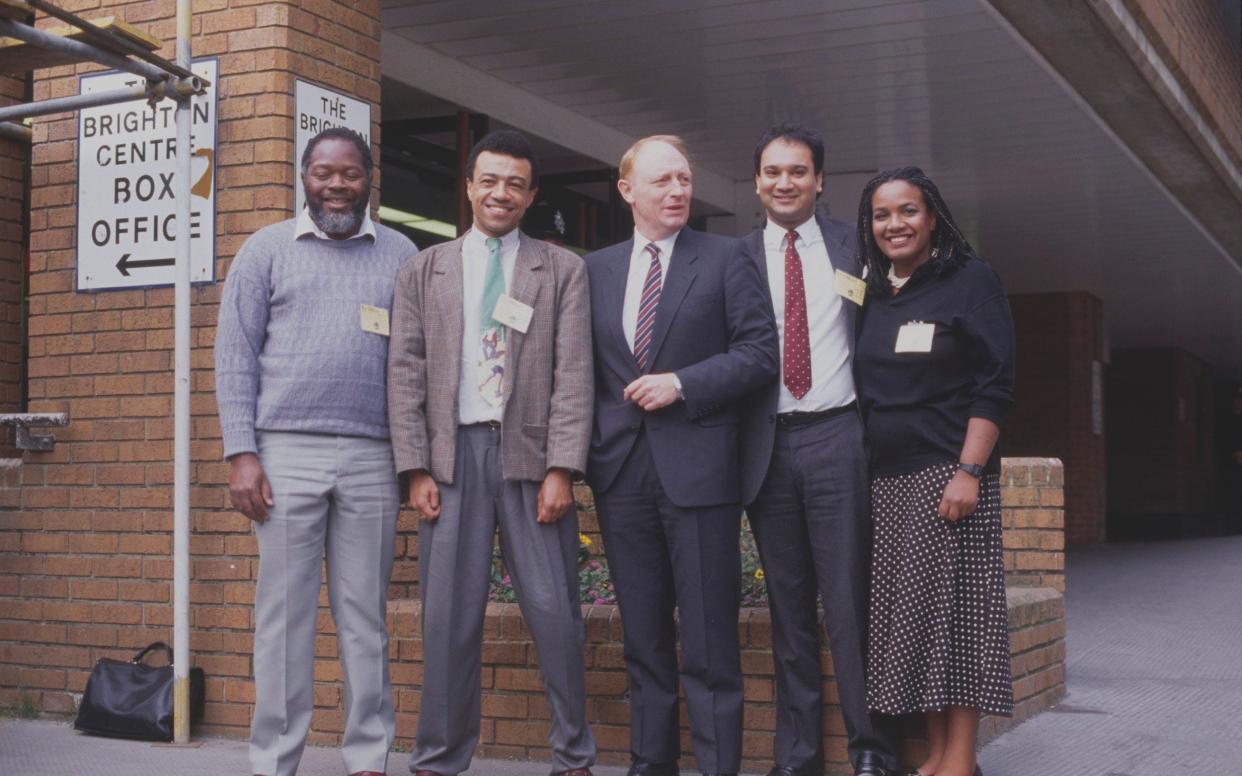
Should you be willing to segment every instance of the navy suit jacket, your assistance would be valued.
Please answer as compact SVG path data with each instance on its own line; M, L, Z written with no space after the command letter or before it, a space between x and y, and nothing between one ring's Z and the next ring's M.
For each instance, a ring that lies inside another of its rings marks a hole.
M585 256L590 283L595 374L594 422L586 480L597 493L606 492L613 484L636 439L643 427L665 493L675 506L691 508L739 502L741 398L774 381L779 369L778 338L765 287L756 265L737 250L737 240L683 228L675 242L654 323L650 374L675 372L681 381L685 398L651 414L622 399L623 390L641 375L623 330L622 315L633 239Z
M769 467L775 434L775 419L779 396L779 381L775 381L757 394L754 401L748 402L743 425L743 448L745 452L742 471L742 503L748 505L756 498ZM858 277L862 276L862 264L855 229L846 223L816 215L832 266ZM757 270L762 280L763 293L770 313L772 305L763 237L764 226L760 227L741 239L740 252ZM851 356L859 308L852 302L844 301L851 341ZM835 293L835 285L827 288L806 288L808 300L815 295Z

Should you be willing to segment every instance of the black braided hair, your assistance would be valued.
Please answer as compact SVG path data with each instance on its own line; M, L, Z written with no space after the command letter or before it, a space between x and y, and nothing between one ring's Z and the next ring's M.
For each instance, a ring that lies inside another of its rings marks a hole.
M936 226L931 235L932 255L926 265L935 276L940 276L957 268L975 256L974 250L955 222L935 183L917 166L904 166L879 173L866 184L861 196L858 215L858 244L868 275L866 281L869 293L875 295L890 295L892 288L887 276L891 262L878 247L872 231L872 197L877 188L886 183L899 180L907 182L921 191L925 204L936 219Z

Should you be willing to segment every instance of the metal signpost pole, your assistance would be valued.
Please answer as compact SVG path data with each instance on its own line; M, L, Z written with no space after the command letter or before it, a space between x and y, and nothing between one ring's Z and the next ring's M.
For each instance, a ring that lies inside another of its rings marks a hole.
M175 302L174 501L174 608L174 741L179 744L190 743L189 657L189 598L190 468L190 368L191 214L191 158L192 91L179 90L176 112L176 238L174 298ZM191 0L177 0L176 63L187 70L191 63Z

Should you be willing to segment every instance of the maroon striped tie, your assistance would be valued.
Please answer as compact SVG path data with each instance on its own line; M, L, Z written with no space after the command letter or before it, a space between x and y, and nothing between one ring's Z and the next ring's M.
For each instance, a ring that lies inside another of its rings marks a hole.
M651 255L650 266L643 286L634 337L634 355L640 372L645 372L649 361L654 324L661 293L662 281L662 273L659 257L659 248L653 243L649 243L644 250Z

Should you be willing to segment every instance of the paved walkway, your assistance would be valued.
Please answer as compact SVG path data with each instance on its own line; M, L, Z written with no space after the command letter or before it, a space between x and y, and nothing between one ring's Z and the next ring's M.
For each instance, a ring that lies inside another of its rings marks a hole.
M1114 546L1070 553L1068 573L1068 694L1063 703L991 742L979 757L986 776L1242 776L1242 537ZM222 776L248 773L244 743L207 738L185 749L80 736L64 723L0 719L0 773L4 776ZM340 776L343 766L335 749L308 748L300 773L304 776ZM545 776L547 764L479 761L470 776ZM389 775L407 774L405 754L397 753L390 759ZM624 768L595 768L596 776L623 776Z
M1070 553L1067 571L1067 656L1068 694L1061 704L992 741L981 753L979 762L988 776L1242 776L1242 535L1233 537L1122 545Z

